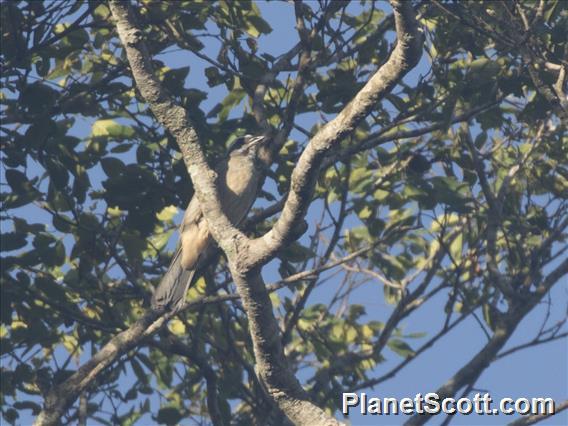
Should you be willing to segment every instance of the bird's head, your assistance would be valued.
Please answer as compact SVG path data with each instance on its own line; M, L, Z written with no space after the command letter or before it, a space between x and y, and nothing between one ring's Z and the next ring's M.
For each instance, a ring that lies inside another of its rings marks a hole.
M252 158L256 158L257 156L259 147L263 145L269 139L265 136L253 136L248 134L238 138L233 142L229 148L229 155L231 156L235 155L248 156Z

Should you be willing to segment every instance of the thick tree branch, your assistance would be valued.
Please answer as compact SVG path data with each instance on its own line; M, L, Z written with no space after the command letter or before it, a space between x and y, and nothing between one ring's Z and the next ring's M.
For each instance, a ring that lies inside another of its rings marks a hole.
M215 181L217 177L215 172L210 169L199 143L198 136L188 117L186 110L174 102L171 96L162 86L154 74L150 55L143 39L143 31L137 26L132 12L126 2L116 1L110 1L109 6L116 22L117 32L125 50L136 85L145 100L158 120L174 137L179 147L206 219L212 236L228 255L235 250L233 243L239 240L247 240L246 236L232 225L222 210Z
M35 426L53 425L58 424L60 418L86 387L95 380L97 376L119 356L135 346L143 339L150 336L165 324L172 314L162 315L150 311L129 328L113 337L106 345L64 382L50 390L45 400L44 407L36 419Z
M121 355L158 331L166 324L173 315L170 313L160 316L150 311L130 327L115 336L96 354L67 380L60 385L53 388L47 396L44 409L36 420L36 425L52 425L57 423L62 415L84 389L96 379L102 371L113 363ZM268 292L273 292L287 286L315 276L326 270L333 268L358 256L372 249L372 246L360 249L340 259L315 269L300 272L267 286ZM194 311L203 306L218 303L239 299L239 294L227 294L215 296L207 296L195 299L185 305L180 311Z
M253 253L250 262L250 266L261 264L267 261L290 240L295 230L301 223L309 205L318 173L325 157L346 136L366 117L375 106L419 61L422 47L422 35L418 28L414 11L410 3L392 0L391 4L394 10L397 39L397 44L386 63L377 71L348 105L341 111L337 117L325 125L311 140L300 157L297 165L292 174L290 192L280 217L272 229L260 238L251 242Z
M316 178L325 155L345 136L352 132L357 124L364 119L379 100L418 62L421 49L421 40L412 8L409 3L400 3L393 1L398 40L397 46L389 59L339 115L319 132L309 143L293 172L290 192L281 216L273 228L264 236L252 242L246 254L250 257L239 265L229 256L230 269L249 320L249 329L252 339L258 374L268 392L288 418L296 424L316 425L338 423L309 401L307 395L291 371L284 355L279 328L273 313L272 305L258 267L268 260L290 240L294 231L301 223L310 202Z
M472 382L488 368L497 358L500 350L501 350L525 316L538 304L546 292L568 272L568 258L551 272L543 281L541 285L537 287L535 294L527 300L514 300L512 305L508 311L498 320L494 334L489 341L481 350L441 387L435 392L442 398L452 397L464 386ZM415 415L406 422L405 425L421 425L430 420L431 416L427 415Z
M196 132L191 126L185 110L174 103L169 94L163 89L153 73L150 56L142 38L142 31L135 25L133 16L126 2L110 1L109 6L116 21L117 32L124 46L134 78L141 93L150 106L155 116L176 139L195 187L197 196L205 212L206 219L211 218L210 228L214 237L225 251L230 241L246 237L231 224L221 209L215 182L216 175L209 167L201 150ZM44 409L36 420L36 425L48 425L55 424L84 388L97 377L100 372L114 361L117 357L160 328L169 318L171 314L160 315L149 311L131 327L127 330L118 334L94 356L66 381L51 390L46 399ZM225 237L222 242L220 236Z
M480 375L491 363L512 334L521 319L509 322L507 325L497 328L490 341L477 354L440 388L436 392L441 399L454 396L461 388L469 383ZM427 415L415 415L404 424L410 426L425 424L432 417Z
M125 49L137 87L156 117L175 138L178 143L213 236L228 256L232 272L249 318L251 334L261 377L271 395L290 419L299 424L337 424L337 422L307 400L306 394L288 367L282 350L280 338L267 290L257 270L248 269L247 276L236 274L241 268L234 264L238 250L247 239L241 232L234 228L222 212L215 183L216 176L211 170L199 145L198 136L189 121L185 110L175 103L153 74L150 56L142 38L142 32L136 25L127 3L112 0L109 5L117 26L117 31ZM410 3L393 2L398 40L397 45L387 62L337 118L328 124L312 141L302 156L293 176L291 192L277 226L260 241L278 244L268 244L269 250L262 257L267 259L275 254L303 218L311 197L315 179L325 154L345 136L351 132L373 107L418 61L421 48L421 39ZM51 391L44 409L37 420L36 424L54 424L82 390L107 366L120 354L132 347L143 337L154 332L169 318L150 312L138 321L135 326L117 335L98 353L65 382Z
M305 392L289 367L283 351L280 331L274 315L268 292L260 274L260 271L256 269L244 275L236 274L233 267L233 277L249 320L249 330L252 340L256 363L255 369L267 392L276 402L278 406L295 425L340 425L335 419L329 416L321 409L309 401L307 393Z

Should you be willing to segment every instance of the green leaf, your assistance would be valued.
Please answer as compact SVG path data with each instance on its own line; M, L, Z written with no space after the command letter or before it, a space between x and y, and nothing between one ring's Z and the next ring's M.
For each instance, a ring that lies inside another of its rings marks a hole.
M167 222L171 222L173 218L177 215L178 212L178 208L174 205L170 205L165 207L160 211L160 212L156 214L157 219L161 221Z
M34 114L40 114L45 111L50 109L55 103L59 95L58 92L51 87L47 85L38 82L30 85L23 89L21 93L19 102L23 107L27 108L29 113Z
M171 425L175 425L182 419L182 415L178 408L172 407L165 407L159 409L158 414L156 419L158 423L162 424Z
M405 358L414 356L415 354L414 350L405 342L401 340L397 339L390 339L387 345L392 351Z
M212 66L210 67L205 68L204 72L206 77L207 77L207 83L209 87L214 87L223 83L224 83L224 79L222 75L217 67Z
M146 245L146 241L140 237L135 235L123 235L123 244L127 255L130 260L136 262L142 262L142 252Z
M112 177L116 177L123 173L125 169L124 163L120 160L116 158L112 157L106 157L101 160L101 165L103 169L107 176Z
M25 190L24 188L28 182L28 180L25 174L18 170L12 169L6 169L5 174L6 180L14 192L21 192Z
M308 248L303 246L297 242L294 242L284 249L281 253L281 258L284 258L291 262L302 262L307 259L311 258L316 254L312 250Z
M84 44L88 42L89 38L88 34L85 29L81 28L74 29L65 36L63 40L67 40L74 48L80 48ZM71 24L67 23L60 23L55 25L54 30L54 34L59 34L69 28Z
M467 204L468 200L462 193L467 190L467 184L461 183L455 178L450 176L448 177L441 177L437 176L429 180L433 185L437 198L442 202L446 204L454 211L460 213L467 213L470 209Z
M363 220L370 218L373 214L373 209L368 206L364 206L361 210L359 210L357 214L358 214L359 218Z
M180 68L176 69L171 69L165 72L163 82L164 86L172 93L180 93L184 88L185 81L190 71L190 66Z
M385 302L392 305L396 305L401 300L402 296L402 291L400 290L387 285L383 285L383 289L384 297Z
M45 166L48 171L52 181L55 186L59 189L63 189L67 185L69 177L68 173L65 167L58 161L54 159L48 158L45 162Z
M356 193L367 193L371 187L373 182L373 176L372 172L365 167L359 167L351 171L349 185L351 190Z
M132 358L131 361L131 366L133 370L133 371L138 379L142 384L148 384L149 380L147 375L141 365L136 359Z
M15 402L13 406L15 408L19 410L27 410L25 409L31 410L31 414L34 415L38 415L41 410L41 406L38 404L34 402L30 401L23 401L19 402Z
M245 31L252 37L257 38L261 34L268 34L272 32L272 28L264 19L259 16L247 16L246 20L248 25L245 27Z
M460 232L454 239L450 245L449 250L450 254L452 257L453 261L458 265L461 261L462 254L463 248L463 233Z
M123 153L127 152L132 148L133 144L127 143L122 143L114 147L109 151L112 153Z
M225 121L232 109L242 101L245 95L244 90L240 89L233 89L225 98L221 103L221 108L218 114L220 121Z
M2 234L2 238L0 239L1 245L1 251L9 251L16 250L23 247L27 244L26 235L22 233L9 232Z
M61 304L69 303L68 302L67 296L64 285L58 283L51 278L47 276L37 276L34 281L35 286L45 294L50 300L54 300Z
M171 236L174 232L174 229L172 229L166 232L161 232L157 234L150 237L150 247L154 250L160 251L165 247Z
M182 336L186 334L186 327L184 323L180 320L176 318L175 318L168 322L168 330L173 334L177 336Z
M101 119L103 120L98 120L92 125L91 134L92 137L111 138L120 140L132 138L135 133L131 126L127 126L121 125L111 119Z

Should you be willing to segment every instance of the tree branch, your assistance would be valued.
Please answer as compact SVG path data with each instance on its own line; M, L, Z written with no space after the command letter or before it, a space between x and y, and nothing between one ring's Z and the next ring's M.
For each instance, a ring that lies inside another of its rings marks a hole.
M115 0L108 4L116 21L117 32L123 44L137 87L158 120L175 138L179 146L213 237L227 254L231 271L248 316L250 330L258 366L258 373L270 394L289 418L297 424L339 424L307 399L306 394L288 367L282 348L278 327L272 311L272 306L259 270L251 268L259 262L251 261L250 250L246 236L232 225L222 211L215 182L216 174L209 168L199 144L198 137L183 108L175 104L153 73L150 55L142 38L142 32L136 25L128 4ZM261 257L268 260L291 237L292 231L302 221L313 191L314 183L322 161L328 151L355 128L374 106L420 59L421 39L411 5L393 0L398 43L389 59L337 118L324 127L309 144L293 174L291 191L282 215L274 229L259 240L269 247ZM37 425L55 424L84 388L119 355L161 327L171 315L149 312L132 327L116 336L65 382L51 390L46 400L45 407L36 420Z
M535 424L548 418L553 415L553 414L534 414L536 415L526 416L522 417L510 423L509 422L509 426L525 426ZM559 413L563 411L568 408L568 400L566 400L556 406L554 414Z
M311 140L303 152L292 174L290 191L281 215L274 227L263 236L251 242L252 252L249 267L262 264L268 261L291 239L295 229L300 225L310 203L316 179L323 161L327 154L338 145L343 138L352 132L355 128L370 112L374 107L420 60L422 45L422 36L417 24L414 11L410 3L392 0L391 4L394 10L397 39L397 44L386 63L377 71L349 104L341 111L337 117L325 125Z
M56 386L49 391L45 399L44 408L36 419L35 426L57 425L60 418L85 388L108 366L119 356L133 347L143 339L151 335L167 322L172 315L171 313L160 316L157 312L149 311L129 328L113 337L106 345L64 382Z
M210 169L199 143L198 136L189 118L185 109L175 103L170 95L161 84L154 74L150 55L143 39L143 32L136 24L134 16L127 3L115 0L108 3L116 23L116 29L125 50L136 85L145 100L158 120L174 137L179 147L189 174L194 185L196 197L199 201L213 237L226 253L236 251L232 242L248 239L244 234L232 225L222 210L215 181L217 177L216 173Z
M207 390L207 408L211 421L214 426L221 426L225 424L219 408L218 399L217 376L215 372L208 362L205 356L182 342L179 338L169 333L167 338L162 340L158 343L154 342L151 344L163 350L167 354L176 354L183 357L196 364L199 368L206 382Z
M497 359L499 352L503 347L511 336L517 327L524 318L542 298L554 283L558 282L568 271L568 259L566 259L544 279L541 285L537 287L535 294L527 300L521 300L515 299L509 309L498 322L494 333L491 339L481 350L441 387L435 392L442 398L452 397L464 386L470 383L491 365L492 362ZM415 415L406 422L405 425L421 425L425 423L430 419L430 415Z
M290 420L296 424L316 425L321 424L338 424L336 420L328 416L318 407L308 401L308 396L290 370L283 351L279 328L274 316L270 298L261 276L259 267L274 256L290 239L301 223L311 199L317 175L326 154L344 137L353 131L357 124L367 116L374 106L419 60L421 49L421 40L411 4L392 1L397 31L398 43L389 59L338 116L318 132L305 149L293 171L290 192L280 217L272 229L262 237L251 242L245 255L249 258L237 265L229 255L229 263L233 278L249 320L249 325L257 366L257 373L267 391Z

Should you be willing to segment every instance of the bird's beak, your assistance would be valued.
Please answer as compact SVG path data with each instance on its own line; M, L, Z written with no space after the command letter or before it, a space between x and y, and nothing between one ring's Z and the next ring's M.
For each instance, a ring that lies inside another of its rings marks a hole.
M250 143L249 141L249 146L255 146L263 144L268 138L266 136L262 135L263 136L258 136L251 138Z

